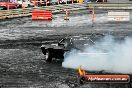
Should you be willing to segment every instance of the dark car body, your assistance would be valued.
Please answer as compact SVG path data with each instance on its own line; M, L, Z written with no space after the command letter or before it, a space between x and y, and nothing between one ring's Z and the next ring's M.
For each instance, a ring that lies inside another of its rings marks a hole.
M51 62L52 60L52 58L60 59L64 59L64 54L69 51L73 49L80 50L80 51L84 49L86 45L87 46L90 45L94 43L89 37L71 37L69 38L70 37L62 39L57 43L55 44L42 45L41 48L41 49L43 53L46 57L46 61Z
M51 62L52 60L52 58L63 59L64 57L64 52L70 50L65 47L66 43L66 42L70 42L68 41L64 41L67 39L62 39L62 40L55 44L45 45L43 45L42 44L41 49L44 55L46 55L46 61ZM69 46L69 45L68 44L68 46Z

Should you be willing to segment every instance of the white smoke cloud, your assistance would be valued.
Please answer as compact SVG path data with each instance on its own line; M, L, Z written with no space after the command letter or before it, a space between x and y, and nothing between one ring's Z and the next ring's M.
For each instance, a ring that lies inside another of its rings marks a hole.
M66 56L63 63L62 62L62 66L68 68L72 68L76 69L77 68L81 65L85 70L92 71L101 71L103 70L107 72L124 73L132 73L132 38L127 38L122 42L116 42L113 38L112 36L106 36L105 38L95 43L96 44L90 47L86 47L86 49L84 49L84 52L76 51L78 50L73 50L69 53Z

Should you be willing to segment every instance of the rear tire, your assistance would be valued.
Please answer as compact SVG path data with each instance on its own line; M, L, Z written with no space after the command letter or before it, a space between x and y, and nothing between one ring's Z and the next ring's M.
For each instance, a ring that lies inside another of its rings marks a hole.
M46 55L46 60L47 62L51 62L52 60L52 56L51 51L47 50L46 53L45 57Z
M3 10L7 10L7 7L4 7Z
M83 85L85 81L85 77L84 76L80 76L82 77L79 77L78 82L79 84Z

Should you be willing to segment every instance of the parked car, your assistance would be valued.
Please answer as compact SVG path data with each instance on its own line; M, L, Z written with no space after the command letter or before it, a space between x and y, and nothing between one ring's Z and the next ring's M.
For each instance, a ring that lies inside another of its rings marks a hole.
M3 9L9 9L7 8L11 9L15 9L19 7L19 4L10 2L0 2L0 6L6 7Z

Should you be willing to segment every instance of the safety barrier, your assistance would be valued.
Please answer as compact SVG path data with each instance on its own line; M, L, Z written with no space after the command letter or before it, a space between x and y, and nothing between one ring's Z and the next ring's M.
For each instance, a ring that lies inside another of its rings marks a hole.
M121 4L117 7L113 7L111 6L116 6L116 4L106 3L103 4L99 3L93 3L83 4L79 3L75 3L73 4L61 4L52 6L36 7L30 8L16 9L4 10L0 10L0 19L12 18L26 16L30 16L32 15L32 11L37 10L44 10L48 11L46 10L50 11L49 10L53 12L51 13L57 13L67 11L65 10L71 11L75 11L85 9L92 10L92 12L95 12L91 9L93 9L93 7L96 9L105 9L109 8L107 9L113 8L114 11L116 8L125 9L132 10L132 5L131 5L132 3L122 4ZM93 13L93 18L94 18L94 14ZM96 7L94 7L95 4ZM39 18L41 18L40 16ZM94 19L93 20L94 23ZM105 7L102 7L103 6Z
M14 10L0 10L0 19L12 18L26 16L30 16L31 14L31 10L27 9L14 9L16 10L12 9Z
M62 4L51 6L38 7L28 8L16 9L4 10L0 10L0 19L12 18L26 16L31 16L32 15L32 11L35 10L47 10L45 11L49 10L47 11L52 11L52 13L64 12L66 9L67 7L68 11L73 10L86 9L87 7L86 5L84 8L84 4L80 4L82 5L75 3L73 4L69 4L65 5L65 4L60 5Z
M52 11L40 10L33 10L32 13L32 20L52 20Z

